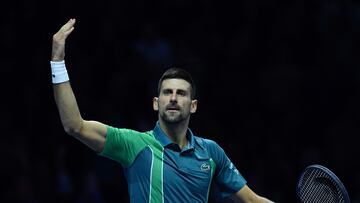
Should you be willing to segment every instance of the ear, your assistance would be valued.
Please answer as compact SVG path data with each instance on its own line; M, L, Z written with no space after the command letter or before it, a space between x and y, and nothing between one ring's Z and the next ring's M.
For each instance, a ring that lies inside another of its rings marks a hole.
M159 110L158 101L158 97L154 97L153 100L153 108L156 112L157 111Z
M192 100L191 103L190 111L191 113L195 113L197 109L197 106L198 100Z

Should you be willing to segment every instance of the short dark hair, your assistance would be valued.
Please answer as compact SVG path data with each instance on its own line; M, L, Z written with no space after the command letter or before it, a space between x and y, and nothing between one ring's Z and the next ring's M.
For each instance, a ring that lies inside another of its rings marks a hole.
M161 86L163 81L167 79L182 79L190 83L191 87L191 99L194 99L196 94L196 89L195 84L190 73L185 70L181 68L176 67L172 67L165 71L159 80L158 85L158 94L160 95Z

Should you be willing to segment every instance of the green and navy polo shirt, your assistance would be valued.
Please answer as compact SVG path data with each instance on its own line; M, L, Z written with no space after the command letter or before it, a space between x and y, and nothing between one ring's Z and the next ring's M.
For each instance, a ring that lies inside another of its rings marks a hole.
M135 203L141 203L145 202L154 203L177 203L190 202L194 203L199 202L203 203L208 201L209 194L212 180L217 185L223 197L228 196L237 192L246 184L246 180L242 176L226 155L223 149L215 141L194 136L189 128L187 132L188 145L181 150L177 144L173 144L157 123L154 129L146 132L139 132L134 130L107 126L107 134L104 148L100 155L119 162L124 167L124 174L127 180L130 202Z

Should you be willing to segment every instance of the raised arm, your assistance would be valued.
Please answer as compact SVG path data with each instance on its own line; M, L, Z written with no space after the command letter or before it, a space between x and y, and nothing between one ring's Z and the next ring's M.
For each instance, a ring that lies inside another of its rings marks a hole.
M54 97L60 116L62 124L67 134L68 133L81 141L97 152L101 152L103 149L107 130L105 125L96 121L87 121L82 118L73 92L70 83L67 78L68 78L64 60L65 56L65 43L68 36L74 31L75 19L71 19L60 28L58 32L53 35L52 42L52 49L51 62L53 82Z

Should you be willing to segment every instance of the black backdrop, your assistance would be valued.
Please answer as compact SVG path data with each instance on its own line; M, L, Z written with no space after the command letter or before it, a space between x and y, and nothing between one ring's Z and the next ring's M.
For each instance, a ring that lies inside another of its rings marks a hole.
M0 7L1 89L1 146L2 162L0 167L3 186L1 191L4 202L75 202L94 202L98 203L127 202L127 190L121 167L113 162L98 156L80 142L64 133L53 98L49 64L51 49L51 36L70 18L77 18L76 28L67 41L66 61L72 84L83 118L97 120L114 126L131 128L141 131L153 128L157 117L151 106L152 98L156 93L157 80L165 69L171 66L183 67L193 74L198 88L199 110L192 117L190 126L197 135L216 140L222 146L254 191L277 202L295 202L295 184L300 171L310 164L315 163L323 164L335 172L343 181L350 194L352 202L360 202L360 171L358 142L360 118L360 77L359 58L360 4L351 0L275 1L239 1L235 2L178 0L172 1L77 1L45 2L31 0L10 2ZM213 194L211 202L219 202Z

